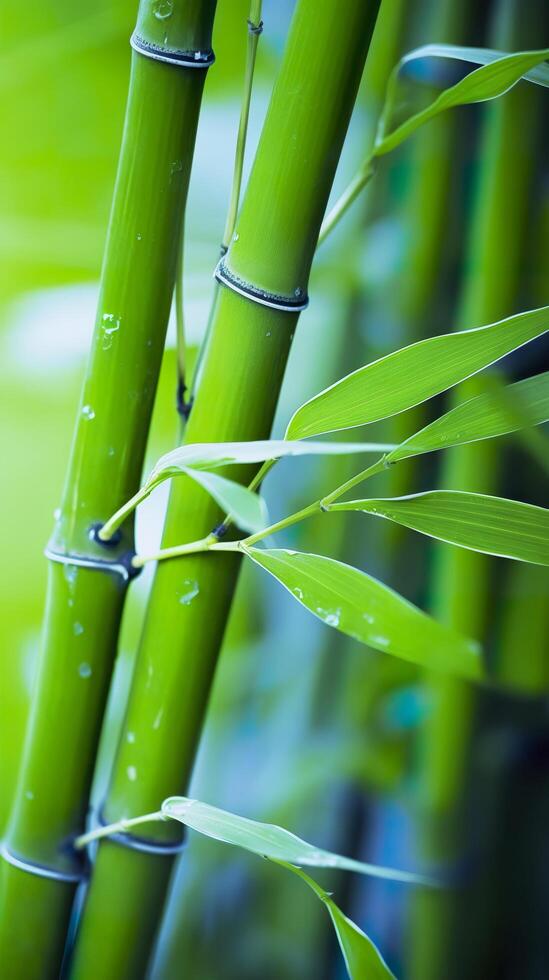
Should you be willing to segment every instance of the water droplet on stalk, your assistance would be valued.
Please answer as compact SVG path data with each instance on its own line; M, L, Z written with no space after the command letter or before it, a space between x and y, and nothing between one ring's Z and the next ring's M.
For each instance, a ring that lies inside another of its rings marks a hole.
M197 581L195 580L186 579L183 583L183 587L185 590L179 599L179 602L184 605L188 605L199 595L200 589Z
M102 317L101 327L102 337L102 350L108 350L112 345L114 336L118 331L120 327L120 319L111 313L105 313Z
M129 766L128 766L126 770L127 774L129 780L133 782L137 779L137 769L135 766L131 765Z
M126 735L126 739L128 743L132 744L135 743L135 738L136 740L135 733L132 731L128 731Z
M73 624L73 632L75 636L83 635L84 631L84 627L83 626L80 622L76 621Z
M167 19L172 16L173 10L173 0L154 0L153 5L153 12L156 19L163 20Z
M84 662L79 665L78 669L78 673L81 678L88 679L92 674L92 669L89 663Z
M91 421L95 418L95 412L91 405L87 404L83 406L81 414L85 417L84 418Z

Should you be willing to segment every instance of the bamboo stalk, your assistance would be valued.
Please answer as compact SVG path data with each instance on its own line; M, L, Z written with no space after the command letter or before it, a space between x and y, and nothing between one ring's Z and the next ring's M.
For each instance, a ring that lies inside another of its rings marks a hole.
M96 326L60 512L48 550L50 567L42 652L18 786L6 842L0 922L0 957L3 978L57 977L73 898L83 868L68 844L84 827L96 749L115 653L133 543L133 523L129 521L115 546L106 547L90 536L90 530L137 490L174 283L176 255L185 203L200 102L209 54L215 0L191 0L175 9L170 21L158 19L148 3L141 3L133 47L130 88L120 160L104 262ZM142 52L144 48L165 58L198 48L202 53L199 70L153 59ZM27 868L13 866L19 858Z
M268 435L293 332L307 292L308 276L325 207L353 105L378 6L354 0L325 3L320 11L315 0L299 0L233 240L219 276L222 280L203 363L202 375L185 435L188 442L263 438ZM157 570L128 707L103 818L110 821L156 808L164 797L185 788L191 772L210 687L238 571L238 559L232 555L194 555L181 562L163 562ZM107 840L99 848L74 958L73 976L137 977L144 971L173 860L169 854L159 858ZM167 547L205 536L222 516L215 504L185 477L172 488L163 545ZM166 825L157 827L152 841L174 841L173 829ZM244 482L250 475L241 468L238 475Z
M534 111L536 95L519 88L488 109L480 152L481 166L466 264L465 277L457 328L469 327L508 315L515 310L521 269L520 258L527 229L527 206L535 155L538 114ZM458 862L467 839L462 820L479 700L474 689L460 681L432 677L434 708L424 736L424 802L428 820L424 843L432 860L451 863ZM434 573L434 606L439 617L481 640L488 638L489 559L460 549L438 549ZM456 895L439 896L434 902L417 899L424 918L416 933L412 976L426 980L452 975L450 965L455 934ZM492 493L497 482L497 445L463 446L448 454L442 477L443 486ZM498 9L500 19L494 40L497 47L514 49L534 43L518 5L507 0ZM481 389L481 379L472 379L461 387L454 400L470 397ZM474 962L473 943L471 939L470 954Z

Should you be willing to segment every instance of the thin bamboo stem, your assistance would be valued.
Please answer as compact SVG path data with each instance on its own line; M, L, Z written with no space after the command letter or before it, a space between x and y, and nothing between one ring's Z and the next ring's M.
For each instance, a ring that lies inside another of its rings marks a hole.
M292 526L312 516L335 509L331 507L332 503L354 486L365 481L385 469L386 465L383 458L345 482L325 497L316 501L259 531L241 540L223 543L218 542L218 531L198 540L158 551L152 554L135 556L132 560L132 565L136 568L141 568L148 562L165 560L208 551L236 552L252 546L277 532ZM249 487L252 488L252 480Z
M247 52L243 94L236 145L233 176L230 199L222 243L222 255L228 250L235 228L240 198L249 117L253 84L253 80L258 43L263 27L261 16L262 0L252 0L248 22Z
M233 239L224 263L229 275L263 294L303 299L322 218L353 105L378 6L361 0L340 0L319 6L315 0L299 0ZM203 723L204 713L239 567L238 555L227 553L213 560L206 554L188 556L183 567L177 562L160 562L157 568L121 740L118 746L104 816L108 822L152 809L157 801L186 787ZM267 306L224 285L219 290L200 380L186 432L187 442L260 439L268 436L298 313ZM98 974L120 978L142 976L160 915L173 859L138 853L108 840L100 845L74 956L73 973L80 980ZM184 477L173 484L162 546L171 547L183 539L199 539L210 533L223 514L197 484ZM157 826L154 840L172 840L179 830L166 824ZM114 920L117 930L117 944L106 942ZM241 480L248 483L252 474L242 467Z
M134 51L124 134L105 256L95 332L59 518L49 548L51 560L41 656L17 790L6 840L7 853L60 875L50 879L5 863L0 914L0 961L4 978L58 977L72 903L82 863L66 843L84 828L97 745L115 654L126 584L119 570L133 547L133 522L127 522L119 541L108 549L89 532L137 491L173 290L177 252L205 71L166 64ZM168 31L175 48L209 50L215 0L191 0L173 14ZM147 3L141 3L137 34L153 44L164 44L165 27L153 15ZM104 566L80 567L70 561L113 562L113 571Z
M169 819L161 810L148 814L128 819L124 819L114 823L98 827L93 830L79 836L75 840L73 845L76 850L82 850L95 841L116 834L125 833L135 827L147 823L162 821Z

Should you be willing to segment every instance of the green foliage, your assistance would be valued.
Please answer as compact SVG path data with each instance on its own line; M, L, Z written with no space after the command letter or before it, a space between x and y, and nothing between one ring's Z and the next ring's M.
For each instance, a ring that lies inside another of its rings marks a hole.
M476 373L549 329L549 307L545 307L513 316L490 325L430 338L405 347L351 373L298 408L289 423L286 434L288 439L297 439L366 424L394 415L421 403Z
M491 555L505 557L541 565L549 565L549 510L526 503L466 491L435 490L399 498L359 500L333 504L329 509L340 511L361 511L381 516L448 543Z
M395 68L389 83L386 102L383 110L372 156L380 156L397 147L422 125L442 112L454 107L493 99L506 93L519 81L549 57L549 48L536 51L520 52L507 54L477 68L457 83L442 93L428 106L391 131L390 121L394 106L400 64Z
M478 679L483 674L478 645L432 619L385 585L360 570L330 558L280 549L266 550L251 548L245 550L252 560L266 570L284 586L290 594L323 622L373 648L396 656L420 666L452 673L470 679Z
M265 528L267 523L267 509L264 500L259 496L243 486L218 474L188 467L185 472L205 489L237 526L250 533L255 533Z
M165 800L162 805L162 814L178 821L195 831L222 842L243 848L250 852L275 861L282 861L299 866L347 870L382 879L412 884L432 884L428 879L413 873L400 871L354 860L313 846L282 827L252 820L187 797L174 796Z
M482 65L487 65L508 56L508 52L489 48L471 47L448 44L426 44L408 53L402 57L395 71L401 71L402 67L414 61L429 58L441 58ZM549 65L542 63L528 70L522 75L522 79L526 80L543 87L549 87Z
M277 440L261 440L247 442L191 444L179 447L163 455L155 465L144 486L151 488L180 472L186 472L189 468L209 470L228 465L254 463L291 456L316 455L335 455L379 453L393 449L392 445L376 443L313 442L308 442Z
M308 885L328 909L351 980L394 980L394 976L387 966L376 946L362 930L344 914L329 895L309 876L300 870L300 865L346 869L380 877L391 877L396 880L417 880L417 876L403 876L399 873L364 864L313 847L281 827L259 823L185 797L173 797L163 802L162 813L209 837L234 845L269 859L297 875Z
M507 434L529 426L534 426L549 420L549 371L507 386L496 385L493 390L478 395L459 404L450 411L411 436L386 455L386 463L395 462L412 456Z
M285 865L306 882L328 909L351 980L395 980L394 974L388 967L379 951L370 938L351 920L346 916L327 893L311 878L298 868L294 868L290 865Z

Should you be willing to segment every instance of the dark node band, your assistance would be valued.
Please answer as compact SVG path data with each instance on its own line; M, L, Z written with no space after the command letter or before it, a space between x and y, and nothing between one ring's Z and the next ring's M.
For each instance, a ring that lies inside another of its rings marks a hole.
M134 32L130 39L131 47L137 52L154 60L186 68L199 69L209 68L215 62L215 55L211 48L203 50L182 50L157 44L146 40Z
M256 26L249 18L247 22L248 26L248 30L250 34L259 36L263 32L264 26L263 21L261 21Z
M70 884L79 884L87 879L87 871L84 867L81 872L67 872L46 866L18 856L9 850L5 842L0 849L0 854L5 861L14 867L22 871L32 874L36 876Z
M301 312L308 306L309 299L305 289L297 288L292 296L278 294L267 291L247 282L228 270L222 258L216 267L214 275L217 281L239 294L261 305L287 312Z
M143 569L133 566L132 561L135 556L135 551L129 551L115 559L99 559L92 556L84 556L57 552L49 547L44 550L45 557L51 561L61 564L87 568L120 576L126 583L138 576Z

